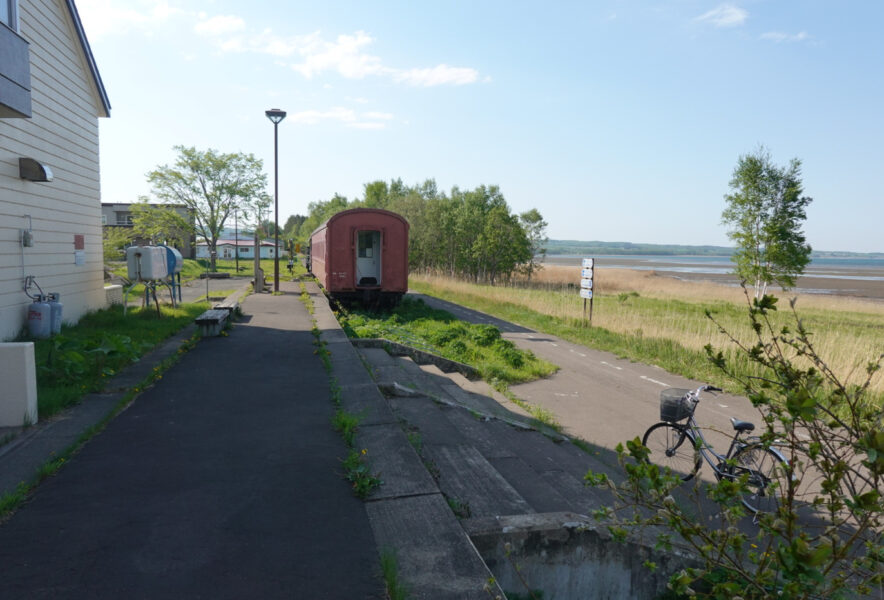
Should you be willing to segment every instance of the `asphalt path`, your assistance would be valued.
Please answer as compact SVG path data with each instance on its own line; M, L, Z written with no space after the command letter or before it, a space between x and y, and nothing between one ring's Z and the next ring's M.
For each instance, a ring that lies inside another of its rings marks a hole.
M643 364L620 358L613 354L591 349L449 302L421 294L411 294L423 299L427 304L447 311L467 322L493 325L499 328L504 338L559 367L559 371L547 378L510 387L510 391L522 400L549 410L568 434L579 437L598 446L613 449L620 443L643 435L647 428L660 421L659 408L660 392L668 387L693 389L707 382L691 380L668 372L659 367ZM728 394L704 394L694 415L708 441L719 453L726 453L733 432L730 417L761 424L760 415L746 398ZM700 472L711 480L712 473L707 464Z

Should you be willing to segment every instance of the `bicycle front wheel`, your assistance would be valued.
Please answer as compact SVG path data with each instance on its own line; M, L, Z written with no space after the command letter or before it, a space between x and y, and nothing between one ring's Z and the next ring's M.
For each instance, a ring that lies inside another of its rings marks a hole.
M784 481L788 471L788 462L775 451L761 444L754 444L744 447L734 454L732 472L735 479L747 475L746 489L741 498L742 502L747 508L755 513L770 513L776 511L779 500L779 482Z
M654 425L647 430L641 443L650 450L649 461L662 469L670 469L672 473L681 477L682 481L688 481L696 474L701 465L701 461L695 438L689 429L679 425L665 422L661 422Z

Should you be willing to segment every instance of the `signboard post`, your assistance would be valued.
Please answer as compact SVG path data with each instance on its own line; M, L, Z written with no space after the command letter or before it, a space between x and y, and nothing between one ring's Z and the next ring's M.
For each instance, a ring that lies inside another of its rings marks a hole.
M593 302L594 270L594 258L583 258L581 266L580 297L583 298L583 316L584 324L586 323L587 305L587 299L589 302L589 322L591 326Z

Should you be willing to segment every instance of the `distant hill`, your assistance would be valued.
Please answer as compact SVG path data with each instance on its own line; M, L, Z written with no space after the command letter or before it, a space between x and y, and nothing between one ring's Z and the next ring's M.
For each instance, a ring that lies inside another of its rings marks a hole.
M549 240L546 245L548 256L562 255L581 255L585 256L600 255L613 255L712 256L730 257L736 249L730 247L657 244L649 244L621 242L584 241L568 240ZM833 251L814 251L811 256L815 258L855 258L884 259L884 253L864 253Z
M640 244L625 242L580 241L571 240L549 240L546 246L548 255L652 255L681 255L704 256L723 256L728 257L734 252L733 248L710 246L669 245L661 244Z

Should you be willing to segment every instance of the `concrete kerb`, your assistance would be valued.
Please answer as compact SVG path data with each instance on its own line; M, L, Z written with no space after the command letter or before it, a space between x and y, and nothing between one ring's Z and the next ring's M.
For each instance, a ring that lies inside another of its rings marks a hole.
M323 343L331 355L332 375L340 384L343 374L347 374L347 384L341 387L342 406L349 405L365 416L356 438L357 447L366 451L372 470L378 473L384 484L366 500L366 508L379 552L391 550L398 556L400 578L406 582L412 597L444 600L489 598L486 590L491 574L475 547L464 532L435 483L393 416L387 403L378 390L352 344L339 340L343 333L326 300L314 282L304 282L313 302L314 318ZM503 593L495 584L491 588L492 596ZM367 385L374 388L369 394Z

